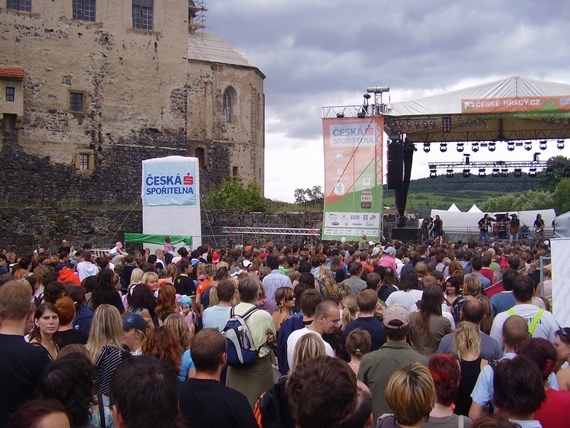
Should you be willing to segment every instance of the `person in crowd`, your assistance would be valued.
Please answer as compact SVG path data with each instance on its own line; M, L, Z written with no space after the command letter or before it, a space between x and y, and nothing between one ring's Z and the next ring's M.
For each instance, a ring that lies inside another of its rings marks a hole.
M419 305L420 311L410 313L410 337L412 344L412 348L418 352L428 357L436 353L440 342L444 336L452 331L451 324L448 318L442 316L442 304L444 300L442 288L437 285L431 285L424 290Z
M410 307L415 306L422 296L422 291L419 283L417 274L413 270L402 273L398 286L400 290L390 294L386 301L386 306L400 305L410 311Z
M385 413L391 412L385 397L386 388L392 374L399 369L409 363L416 362L427 365L428 359L423 355L413 350L406 340L409 330L409 313L406 308L397 305L387 307L383 312L383 325L388 340L379 350L371 352L364 356L358 374L358 379L363 382L370 388L374 400L373 411L375 420Z
M179 314L170 314L165 320L163 325L171 329L175 336L179 341L183 351L181 358L181 362L178 377L179 381L182 382L191 377L195 374L195 367L192 359L190 350L195 330L195 324L187 324L183 316Z
M312 334L308 334L301 337L297 342L294 349L293 354L292 365L291 369L294 370L295 366L311 358L318 357L316 356L326 355L326 351L325 342L319 339L318 335Z
M344 338L346 339L351 332L357 328L361 328L369 333L371 337L371 341L370 351L374 351L380 348L386 341L386 334L382 326L382 322L374 316L380 305L377 301L377 293L373 290L368 289L360 293L357 297L357 301L359 312L359 316L354 321L350 322L344 330Z
M59 270L59 276L58 280L61 282L71 282L80 287L81 283L78 275L76 271L76 266L74 262L67 262L62 269Z
M338 302L338 306L341 316L340 325L331 333L324 333L322 337L326 342L330 344L336 355L348 361L349 359L345 349L345 335L344 333L348 325L357 319L359 309L356 296L349 294L340 301ZM336 298L329 298L326 300L330 300L336 303Z
M74 344L76 343L86 345L88 338L88 333L73 328L73 322L76 314L74 302L71 298L64 296L56 301L56 307L58 311L59 319L59 323L58 334L61 341L60 348L62 348L70 344Z
M474 324L479 328L480 344L480 352L479 357L488 361L499 360L502 356L502 349L499 343L481 330L481 323L486 317L484 304L476 299L468 299L462 307L460 317L460 322L469 322ZM455 338L455 332L445 335L440 343L438 350L438 354L444 353L457 356L457 348Z
M141 315L134 313L128 314L123 318L123 332L121 338L121 343L128 348L132 356L137 356L142 355L142 347L146 341L147 327L147 322Z
M303 315L300 317L294 316L282 323L277 339L277 356L279 371L282 375L288 374L290 368L288 362L288 351L287 344L290 334L295 331L306 327L312 323L315 317L315 312L317 305L321 303L323 299L319 292L313 289L306 289L297 295L302 286L298 285L295 289L296 301L300 302L300 307Z
M450 311L453 315L456 324L459 323L460 313L460 309L459 305L463 303L466 300L462 296L458 279L454 277L450 277L445 280L445 301Z
M270 255L267 259L267 265L271 270L271 272L263 278L263 287L265 291L267 298L274 300L275 298L275 291L280 287L292 287L291 281L284 273L279 270L279 263L278 258Z
M76 352L71 353L61 356L47 367L45 375L39 385L39 393L42 398L59 400L64 406L67 413L71 417L72 426L76 427L103 426L113 426L112 414L108 408L108 397L97 394L95 382L95 370L88 357L84 354Z
M266 311L272 315L277 311L277 307L276 303L273 299L269 299L266 295L263 286L260 287L260 292L258 297L258 301L256 303L256 307L257 307Z
M142 354L152 356L166 362L178 377L180 367L182 360L183 349L172 330L164 325L161 326L151 329L148 334L145 342L142 348Z
M32 289L22 281L9 281L0 287L0 347L1 351L0 366L0 377L3 386L0 390L0 427L6 427L10 417L21 405L35 397L34 390L43 376L50 359L46 352L25 342L24 337L27 322L31 312Z
M159 278L157 273L152 271L149 271L144 273L142 278L141 279L141 283L147 286L153 294L156 293L159 287Z
M337 305L333 302L329 300L325 300L317 305L314 318L310 325L304 328L292 332L287 339L287 360L289 367L292 367L294 349L297 342L300 338L306 334L317 334L322 338L323 334L328 333L333 333L340 321L340 312ZM334 358L335 354L331 346L323 340L328 355Z
M272 369L269 353L271 349L265 344L274 342L276 333L271 315L263 310L257 309L249 316L245 322L251 333L255 346L259 350L257 361L249 365L228 368L226 385L241 392L247 397L252 409L260 394L270 388L273 384ZM258 297L260 284L255 277L247 277L239 283L238 288L240 303L233 308L233 314L242 315L254 307Z
M546 399L546 395L543 384L543 378L539 368L533 360L525 355L519 355L511 359L506 359L498 363L494 370L493 389L494 387L493 403L509 420L527 428L542 428L540 422L534 419L534 414Z
M73 287L69 292L69 297L73 300L75 307L76 312L75 317L73 321L73 326L75 330L78 330L89 334L91 322L93 315L93 311L86 306L86 290L82 287Z
M109 385L110 379L116 367L124 360L130 356L130 352L124 350L121 341L123 326L121 315L116 307L102 303L95 311L93 317L88 341L86 347L89 352L91 360L94 365L97 369L97 376L96 383L98 393L107 395L109 390Z
M167 363L151 356L144 355L134 358L130 358L122 362L113 373L109 388L109 397L114 421L117 428L183 428L187 426L178 408L178 382L175 373Z
M558 361L560 366L570 363L570 328L566 327L562 327L556 332L554 344L557 352ZM565 368L560 368L556 375L560 390L570 390L570 366Z
M279 287L275 292L275 301L277 304L278 309L274 312L272 316L274 324L277 333L278 335L282 323L291 317L291 312L295 305L295 299L294 290L290 287Z
M492 414L494 415L489 415L482 418L475 422L470 428L521 428L521 426L508 420L508 418L503 415L497 414Z
M481 371L488 363L488 361L480 357L481 349L481 337L479 329L476 324L464 321L458 327L454 333L455 353L459 362L461 370L461 378L455 400L454 414L468 416L472 402L471 394Z
M195 428L224 428L233 426L247 428L258 428L257 424L247 398L240 392L225 386L220 381L221 373L226 364L227 358L227 348L226 341L221 333L211 328L205 328L195 335L192 346L192 355L196 369L196 374L179 385L179 406L184 419Z
M202 320L204 328L213 328L222 331L225 327L226 323L229 318L229 314L236 291L236 286L234 281L229 279L218 281L217 288L218 303L216 305L207 307L203 313Z
M178 305L176 301L176 290L174 286L168 285L164 285L160 288L157 299L157 304L154 311L155 313L153 321L154 321L154 325L158 326L162 325L167 316L174 313L178 313Z
M362 357L371 351L372 342L371 335L367 330L360 328L355 328L346 337L345 349L349 356L349 364L352 369L357 375L362 361Z
M486 365L481 371L471 394L472 402L468 415L471 420L475 421L484 416L486 411L486 407L491 401L493 396L494 372L492 365ZM503 325L503 331L502 335L505 346L505 352L502 360L515 358L515 346L520 343L529 338L528 325L524 318L515 315L508 318Z
M115 273L110 269L103 269L97 276L97 282L91 297L94 310L101 304L109 304L117 308L121 315L124 311L124 306L120 295L116 288L116 285L114 281Z
M90 276L94 276L99 273L99 269L96 265L92 263L92 256L91 251L83 251L81 258L81 262L78 263L77 267L77 271L80 281L82 281L86 278Z
M568 409L570 409L570 391L560 391L550 387L548 383L548 378L555 371L557 364L557 353L555 347L548 340L540 338L531 338L517 345L515 349L517 355L526 355L536 364L542 375L543 383L546 394L546 399L535 413L534 418L540 422L543 428L566 428L570 427L570 420L568 417Z
M125 311L129 314L136 314L141 316L147 324L148 329L154 325L153 319L157 303L157 300L154 296L150 288L142 285L144 284L136 284L132 286L127 294L128 309Z
M46 302L39 305L34 314L34 326L28 337L30 344L36 346L44 351L52 361L56 359L59 352L61 340L58 333L59 323L59 313L55 305Z
M429 420L423 424L423 428L455 428L461 426L469 428L473 422L461 413L454 412L454 404L458 391L462 372L455 359L450 355L444 354L442 355L435 355L431 357L428 363L428 369L434 381L437 400L429 416ZM462 425L459 423L462 419Z
M63 405L60 401L53 399L35 399L26 402L13 414L6 426L9 428L41 428L45 427L72 428L72 422Z
M537 307L531 303L535 285L533 280L528 275L520 275L515 278L512 291L515 298L515 305L507 311L499 313L495 318L492 326L490 336L502 344L502 338L500 333L505 320L514 315L518 315L524 318L529 323L529 332L532 337L542 337L554 343L555 334L559 329L558 324L553 314Z
M513 286L515 280L519 273L514 269L509 268L504 271L502 278L502 282L503 290L500 292L493 295L490 299L492 307L492 313L493 317L497 317L497 314L508 310L512 308L515 304L515 298L512 292Z
M430 413L436 402L436 393L433 379L428 370L425 366L419 363L411 363L396 371L391 377L386 388L386 400L393 414L381 418L378 423L377 428L398 428L402 427L411 428L421 428L424 422L428 421Z
M298 364L289 376L286 385L286 391L289 397L292 408L292 412L298 428L339 428L343 420L347 418L356 408L358 398L356 376L345 361L327 356L319 356Z
M350 277L346 278L342 283L347 284L350 288L354 296L357 296L359 293L367 288L367 285L365 281L361 279L363 268L361 263L357 261L354 261L349 264L349 269Z
M474 256L471 262L472 270L472 272L468 275L473 275L477 276L480 280L484 289L488 288L491 284L491 280L484 275L482 273L483 266L483 262L482 257L478 256Z

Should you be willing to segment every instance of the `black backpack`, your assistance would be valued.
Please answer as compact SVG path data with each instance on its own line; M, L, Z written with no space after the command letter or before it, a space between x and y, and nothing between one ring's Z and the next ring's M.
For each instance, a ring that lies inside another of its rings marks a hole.
M288 401L288 397L285 390L287 376L282 376L274 386L260 396L253 409L254 415L259 426L265 428L295 428L296 425L293 417L291 408Z

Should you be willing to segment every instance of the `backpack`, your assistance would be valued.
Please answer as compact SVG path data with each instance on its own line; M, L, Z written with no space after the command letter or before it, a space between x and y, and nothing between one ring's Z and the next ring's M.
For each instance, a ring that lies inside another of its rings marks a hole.
M260 396L255 405L253 411L254 415L259 427L266 428L295 428L295 422L285 389L287 376L282 376L275 385Z
M246 323L247 318L259 309L254 306L242 315L235 314L235 309L233 306L230 311L230 316L221 334L226 338L227 344L227 364L230 366L239 366L251 364L257 361L258 357L258 351L253 340L250 330Z

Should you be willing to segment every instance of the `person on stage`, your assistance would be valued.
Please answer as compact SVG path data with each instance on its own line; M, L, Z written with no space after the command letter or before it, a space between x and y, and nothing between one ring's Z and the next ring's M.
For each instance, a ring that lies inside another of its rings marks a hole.
M490 217L489 214L485 214L483 218L482 218L478 221L479 233L479 242L482 242L487 243L489 240L489 228L491 225L491 221L496 221Z
M539 243L544 242L545 238L545 234L544 230L545 224L543 219L542 218L541 214L537 214L536 218L533 224L534 228L535 236L536 243Z
M509 226L510 242L513 243L517 241L518 239L519 232L520 226L520 220L519 220L517 215L515 214L511 214L511 218Z

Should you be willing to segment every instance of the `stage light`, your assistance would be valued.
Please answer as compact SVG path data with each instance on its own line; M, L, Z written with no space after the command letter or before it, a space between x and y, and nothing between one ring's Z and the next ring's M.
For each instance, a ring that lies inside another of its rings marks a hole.
M420 126L419 121L415 121L414 123L416 128L416 130L420 130Z
M558 140L557 143L557 147L559 150L563 150L565 146L564 141L565 140Z
M486 175L486 170L484 168L480 168L479 171L478 175L480 178L484 178Z
M524 149L527 151L531 151L532 149L532 142L530 141L528 141L524 143Z
M454 177L454 173L453 169L447 169L446 173L446 177L448 178L452 178Z
M557 119L553 118L551 119L550 120L550 125L555 125L556 121L556 120Z
M440 151L442 152L446 152L447 150L447 143L440 143Z
M488 146L488 150L491 152L494 152L496 149L496 143L494 142L489 142Z
M431 125L432 129L436 129L437 127L436 123L434 121L430 121L430 127Z
M546 150L547 148L547 142L546 140L542 140L539 142L539 146L540 150Z
M399 126L400 130L404 130L405 129L405 125L403 121L401 121L400 123L399 121Z
M489 128L489 122L486 118L484 121L484 124L485 128Z
M429 142L424 142L423 149L425 153L429 153L431 149L430 144Z
M507 168L502 168L501 171L501 177L506 178L509 176L509 172Z
M467 122L467 128L470 128L471 126L471 124L472 122L470 118Z
M475 124L476 124L476 128L479 128L480 124L480 120L478 119L476 119Z
M435 165L428 165L429 167L430 172L429 177L432 178L436 178L437 176L437 170Z
M363 107L357 114L357 118L360 118L361 119L366 117L366 112Z
M464 143L457 143L457 144L456 148L458 152L463 152L464 150Z
M413 129L412 123L409 121L408 120L407 125L409 130L412 131Z
M474 152L478 152L479 150L479 143L472 143L472 151Z
M428 130L429 128L429 124L425 121L424 120L423 125L424 130Z
M336 116L338 118L343 118L345 117L343 113L337 113Z
M529 177L534 178L537 176L537 172L536 168L530 168L528 174Z
M442 122L443 132L451 132L452 124L452 120L450 116L446 116L442 118ZM435 126L435 121L434 124Z
M499 168L493 168L492 172L492 176L493 178L497 178L500 177L500 172Z
M565 125L564 124L565 119L564 118L560 118L559 121L559 125L561 126Z
M547 120L546 118L542 118L542 126L546 126L547 124Z
M507 145L507 149L510 151L514 151L515 149L515 143L513 142L508 142Z
M470 178L470 169L467 168L463 170L462 175L465 178Z
M513 174L514 177L518 178L522 177L522 170L519 168L515 168Z
M463 126L464 122L461 118L461 120L459 120L458 125L459 128L461 129Z

